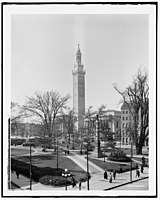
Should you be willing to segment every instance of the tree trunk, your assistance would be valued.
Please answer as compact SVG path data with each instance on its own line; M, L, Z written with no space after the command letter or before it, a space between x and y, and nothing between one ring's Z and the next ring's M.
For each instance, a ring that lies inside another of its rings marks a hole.
M138 155L142 155L142 148L143 146L139 144L136 146L136 154Z

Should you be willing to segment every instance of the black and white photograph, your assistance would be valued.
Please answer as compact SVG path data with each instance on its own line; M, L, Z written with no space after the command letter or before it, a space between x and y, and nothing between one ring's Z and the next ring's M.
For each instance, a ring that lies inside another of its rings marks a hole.
M2 16L2 59L3 95L2 99L3 121L3 126L1 139L2 143L2 156L1 161L2 167L2 197L91 197L98 198L102 197L111 198L133 197L142 198L157 197L157 91L157 51L156 47L157 21L157 2L139 3L96 3L89 4L83 2L75 3L38 3L8 2L1 5L3 11Z

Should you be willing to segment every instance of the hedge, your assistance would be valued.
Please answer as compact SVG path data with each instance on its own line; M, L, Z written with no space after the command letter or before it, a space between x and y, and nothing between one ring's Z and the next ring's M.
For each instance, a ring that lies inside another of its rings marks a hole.
M46 175L47 172L47 175L57 176L61 176L62 172L64 172L64 169L59 168L58 170L54 168L46 167L41 167L33 166L32 164L32 179L36 180L34 181L39 181L40 178ZM12 157L11 160L11 170L14 171L19 171L19 173L24 175L25 176L29 177L30 175L30 165L27 163L13 159Z
M65 184L65 179L66 178L62 177L62 173L64 173L64 169L59 168L59 169L52 168L48 167L39 167L32 165L32 179L35 181L40 182L47 185L60 186L64 186ZM30 175L30 166L29 164L22 161L17 160L13 158L11 158L11 170L14 171L19 171L19 173L27 177L31 176ZM83 182L87 180L87 174L86 172L78 171L70 171L71 175L74 176L76 182L80 182L79 181ZM68 178L67 180L67 184L71 184L71 178Z

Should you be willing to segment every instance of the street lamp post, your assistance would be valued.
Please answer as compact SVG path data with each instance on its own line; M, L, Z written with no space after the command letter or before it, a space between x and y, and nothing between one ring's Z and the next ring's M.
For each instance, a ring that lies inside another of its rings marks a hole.
M100 140L99 136L100 138L99 133L99 115L98 113L96 117L97 123L97 139L96 137L97 141L97 152L98 150L97 155L98 153L97 157L101 156L100 155Z
M62 174L63 177L65 177L65 190L67 190L67 177L70 177L70 172L68 172L68 169L65 169L65 172L63 173Z

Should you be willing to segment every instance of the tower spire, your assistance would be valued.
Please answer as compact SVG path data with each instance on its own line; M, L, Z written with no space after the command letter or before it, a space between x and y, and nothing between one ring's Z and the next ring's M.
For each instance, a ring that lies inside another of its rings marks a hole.
M80 45L78 41L78 49L76 55L76 60L78 65L82 64L81 63L81 56Z

